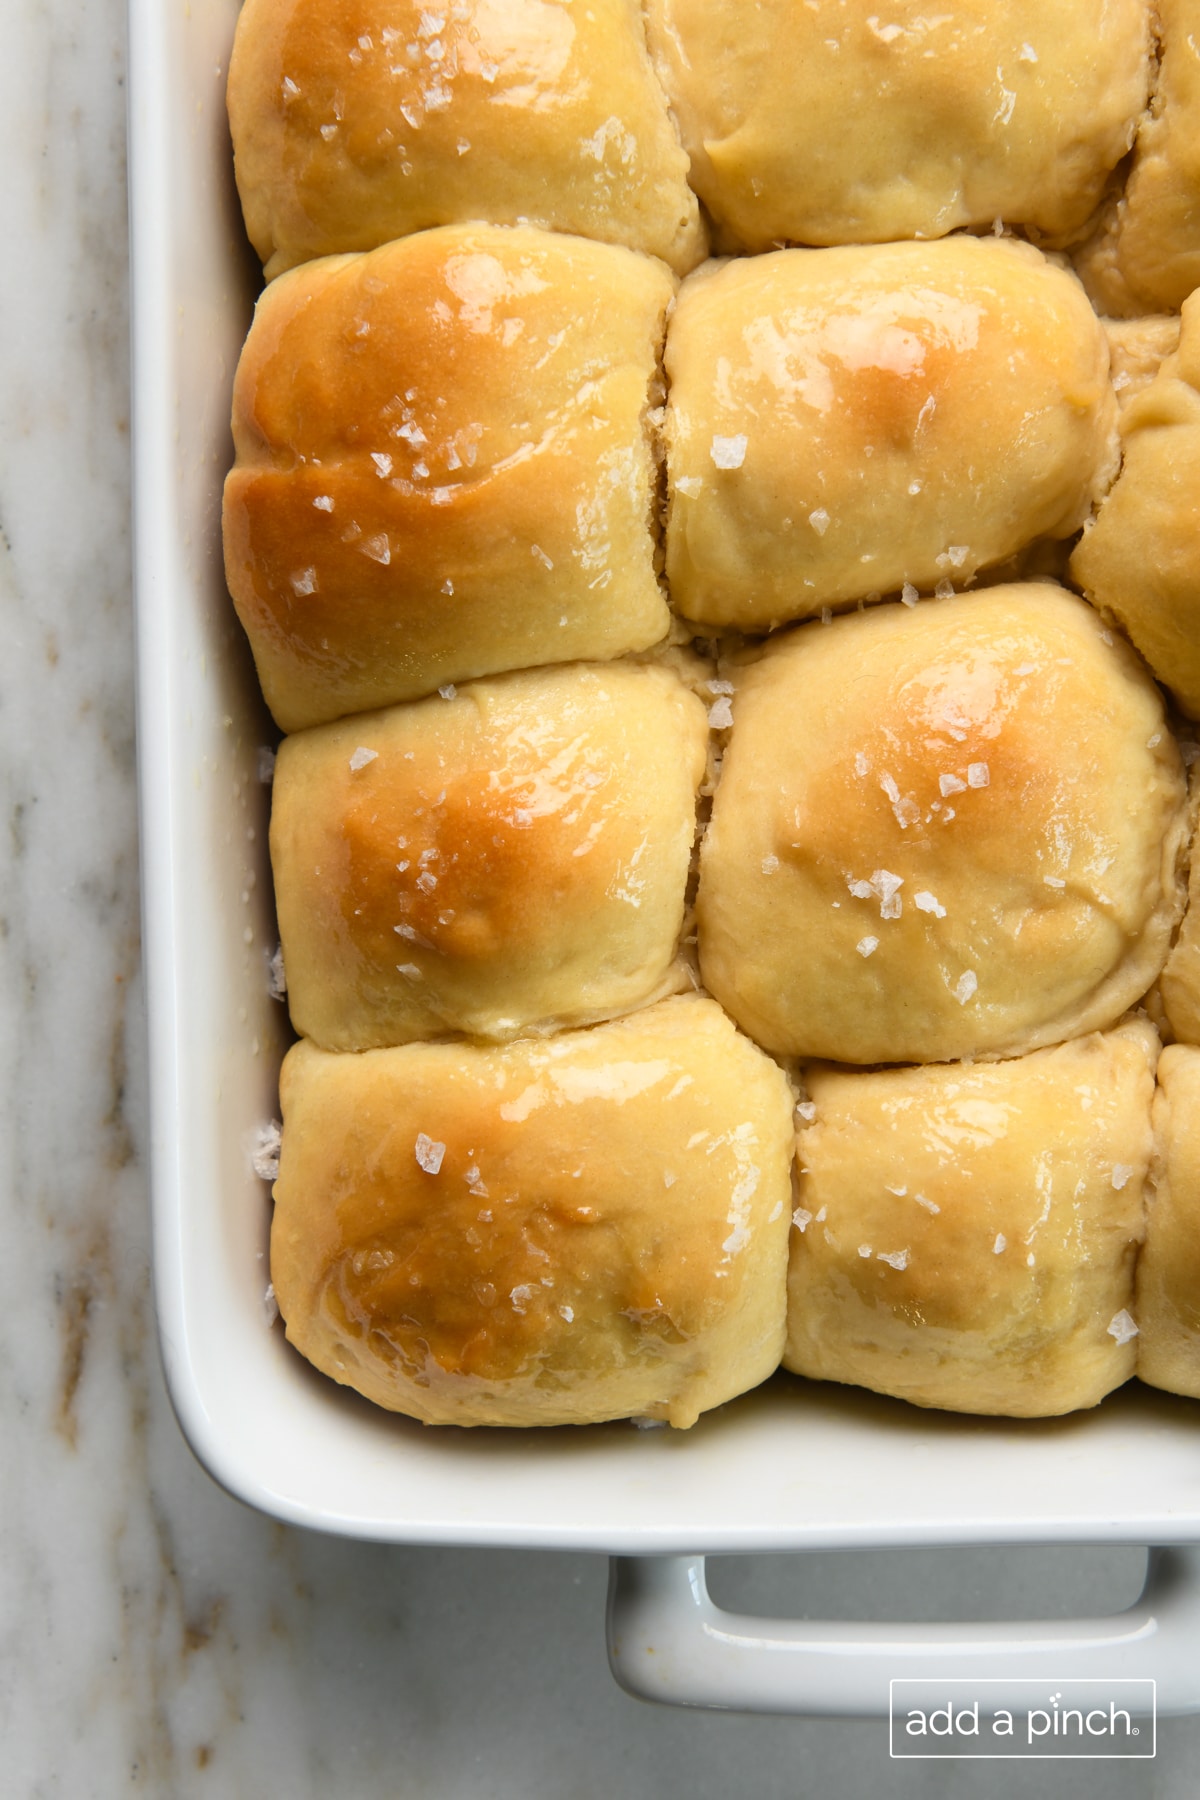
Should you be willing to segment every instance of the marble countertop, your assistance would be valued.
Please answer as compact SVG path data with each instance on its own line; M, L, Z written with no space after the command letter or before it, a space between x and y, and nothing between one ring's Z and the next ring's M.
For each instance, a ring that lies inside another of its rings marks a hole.
M150 1279L146 1156L146 1043L140 980L130 530L124 10L118 0L16 1L1 79L3 272L0 276L0 595L8 653L0 664L0 766L9 839L0 874L5 1254L0 1260L0 1593L0 1791L7 1796L256 1796L271 1787L300 1800L431 1796L436 1800L591 1800L591 1796L867 1794L883 1780L894 1794L1194 1794L1200 1720L1163 1724L1155 1764L1062 1766L1049 1783L1038 1765L889 1765L883 1725L690 1714L638 1706L611 1684L603 1649L604 1561L589 1556L398 1549L310 1536L250 1513L219 1491L192 1460L173 1418L160 1374ZM824 1556L719 1571L718 1590L749 1605L934 1617L1123 1605L1140 1583L1136 1551Z

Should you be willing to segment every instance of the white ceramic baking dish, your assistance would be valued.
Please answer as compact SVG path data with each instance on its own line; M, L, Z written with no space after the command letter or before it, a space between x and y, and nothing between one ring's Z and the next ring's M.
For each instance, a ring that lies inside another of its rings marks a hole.
M800 1711L886 1711L889 1676L973 1671L991 1677L1153 1675L1162 1711L1200 1709L1200 1567L1195 1549L1152 1557L1150 1586L1132 1615L1065 1626L790 1627L716 1614L704 1595L703 1553L972 1544L1121 1543L1186 1546L1200 1544L1200 1407L1134 1388L1086 1415L1053 1422L1005 1423L931 1414L863 1394L782 1379L679 1434L614 1426L519 1433L428 1429L378 1412L309 1371L264 1316L269 1195L248 1160L255 1129L277 1111L276 1074L287 1022L267 991L266 962L275 941L266 850L267 791L258 777L260 746L274 741L221 574L218 499L230 459L229 390L258 278L237 214L222 96L236 0L131 0L131 187L133 214L135 499L145 934L150 1016L155 1271L163 1357L173 1402L193 1450L217 1481L246 1502L301 1526L410 1544L561 1547L615 1555L610 1640L615 1670L629 1687L662 1699Z

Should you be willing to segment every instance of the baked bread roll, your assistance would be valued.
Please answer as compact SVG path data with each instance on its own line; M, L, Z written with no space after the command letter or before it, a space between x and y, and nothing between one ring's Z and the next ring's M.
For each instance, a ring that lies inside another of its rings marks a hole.
M695 197L687 186L687 161L648 58L637 0L474 0L433 12L414 0L247 0L240 14L230 66L228 100L237 178L248 232L270 278L302 261L335 252L369 249L414 231L473 219L557 229L655 254L683 273L702 258L705 241Z
M702 853L697 912L703 981L745 1031L771 1051L859 1064L1015 1054L1109 1025L1145 993L1163 966L1182 905L1188 806L1180 754L1165 719L1160 693L1132 651L1078 598L1048 583L1022 583L908 607L889 605L808 626L773 641L736 676L732 732Z
M681 1426L769 1376L782 1349L793 1146L792 1091L780 1070L737 1033L712 1002L688 997L591 1030L496 1048L426 1045L332 1057L302 1042L289 1051L282 1071L283 1139L271 1249L272 1277L289 1340L320 1369L383 1406L432 1423L544 1426L642 1415Z
M1200 1398L1200 1051L1190 1047L1168 1046L1160 1059L1153 1117L1159 1149L1157 1177L1148 1210L1145 1243L1138 1263L1134 1315L1138 1324L1137 1375L1152 1386Z
M468 685L454 693L294 734L280 748L273 787L271 849L292 1024L327 1050L356 1050L459 1032L499 1039L523 1029L586 1023L652 1001L689 984L677 955L696 820L695 796L706 766L707 726L703 703L666 669L618 664L521 672Z
M1166 358L1154 380L1125 407L1120 418L1125 460L1114 486L1072 555L1069 574L1098 608L1117 621L1188 716L1200 720L1200 294L1185 303L1178 352Z
M1200 11L1195 0L1156 0L1154 11L1160 57L1151 107L1139 124L1132 166L1124 190L1110 201L1096 234L1076 258L1082 276L1100 310L1122 316L1178 308L1200 281Z
M939 236L964 226L990 225L998 218L1062 240L1078 232L1098 205L1107 176L1128 150L1149 89L1149 16L1144 0L1060 0L1051 8L1030 0L971 0L941 9L899 0L883 12L867 0L648 0L651 47L691 159L693 183L712 214L724 248L763 251L785 241L824 244Z
M1053 1415L1092 1405L1134 1373L1133 1281L1152 1143L1150 1117L1158 1039L1143 1020L1006 1063L902 1069L868 1074L818 1069L808 1078L815 1121L800 1134L801 1183L790 1269L786 1367L802 1375L865 1386L927 1407L1012 1416Z
M237 460L224 488L226 578L251 643L267 703L284 731L426 694L444 684L509 668L620 655L658 642L670 622L655 570L656 465L648 421L673 279L662 265L619 249L537 231L480 226L423 233L362 256L327 258L279 279L261 297L235 382L233 426Z
M666 420L670 504L666 541L667 574L675 607L690 620L755 632L872 594L965 580L1044 534L1057 538L1076 532L1116 470L1116 405L1108 379L1108 342L1076 279L1024 243L958 237L937 243L790 251L703 268L684 283L667 339L666 365L671 384Z

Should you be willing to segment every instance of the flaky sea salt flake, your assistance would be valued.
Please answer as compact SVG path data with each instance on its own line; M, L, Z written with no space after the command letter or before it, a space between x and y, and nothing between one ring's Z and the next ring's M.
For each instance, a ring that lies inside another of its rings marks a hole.
M272 1119L261 1123L255 1128L250 1153L251 1165L256 1176L265 1181L273 1182L278 1178L282 1128L280 1121Z
M961 976L952 990L960 1005L965 1005L973 996L976 992L978 987L978 979L974 971L968 969Z
M440 1171L445 1153L446 1147L445 1143L432 1140L428 1135L422 1132L417 1135L415 1146L415 1157L419 1166L427 1173L436 1175Z
M731 436L714 435L710 447L711 460L719 470L736 470L744 464L748 441L746 434L736 434Z
M283 1000L287 993L287 986L283 955L282 945L278 944L267 965L267 986L270 997L277 1000Z
M1123 1345L1139 1335L1139 1328L1127 1309L1122 1309L1114 1315L1107 1328L1107 1334L1113 1337L1118 1345Z

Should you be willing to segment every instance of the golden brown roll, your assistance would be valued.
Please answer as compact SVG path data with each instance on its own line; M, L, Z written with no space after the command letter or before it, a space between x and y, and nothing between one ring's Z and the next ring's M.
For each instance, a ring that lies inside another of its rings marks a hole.
M254 652L266 700L285 731L430 693L442 684L510 668L618 655L656 643L670 623L654 567L655 460L648 421L673 279L662 265L624 250L532 230L480 226L426 232L364 255L324 259L279 279L263 295L236 375L233 422L237 461L225 485L226 578Z
M1188 716L1200 720L1200 295L1185 303L1178 352L1167 357L1153 381L1128 402L1120 417L1125 459L1113 488L1071 557L1070 576L1100 610L1117 621Z
M1109 202L1096 234L1077 257L1079 269L1100 311L1129 316L1157 310L1176 310L1200 282L1200 9L1195 0L1155 0L1154 10L1160 57L1152 104L1139 125L1130 174L1122 192Z
M1188 806L1180 754L1165 720L1160 693L1132 651L1079 599L1050 584L1024 583L926 603L878 607L791 632L735 675L732 734L703 847L697 911L703 981L745 1031L771 1051L859 1064L1015 1054L1110 1024L1144 994L1163 966L1182 905Z
M936 243L798 250L707 266L685 281L667 338L666 365L671 384L666 423L670 506L667 528L667 573L674 605L688 619L755 632L869 595L947 582L958 585L1042 535L1061 538L1077 530L1116 469L1116 405L1108 379L1108 342L1077 281L1026 244L959 237Z
M785 241L824 244L940 236L963 226L991 225L997 217L1061 240L1081 230L1099 201L1107 176L1128 150L1148 93L1150 36L1145 0L1060 0L1051 8L1032 0L972 0L942 8L898 0L884 12L865 0L650 0L648 18L652 51L691 159L693 184L710 210L726 248L763 251Z
M793 1146L792 1093L780 1069L738 1035L713 1002L673 999L614 1024L500 1048L432 1044L334 1057L301 1042L288 1054L282 1073L283 1139L271 1248L272 1278L290 1340L319 1368L383 1406L432 1423L547 1425L640 1416L682 1425L769 1376L782 1349Z
M336 252L368 249L417 230L476 219L561 230L655 254L683 273L704 255L704 233L687 179L687 161L651 66L637 0L475 0L434 11L413 0L248 0L241 10L230 67L228 98L237 177L248 231L270 278L304 260Z
M808 1076L814 1120L800 1134L801 1183L790 1269L786 1367L803 1375L864 1386L929 1407L1012 1416L1053 1415L1092 1405L1134 1373L1136 1329L1131 1318L1135 1257L1143 1232L1143 1198L1152 1149L1150 1118L1158 1040L1142 1021L1004 1063L913 1068L866 1074L817 1069Z
M517 672L423 701L293 734L280 746L273 792L270 848L293 1025L328 1050L358 1050L460 1031L487 1038L592 1021L654 1000L689 984L677 955L696 818L695 796L706 764L707 726L703 703L666 669L615 664Z
M1145 1383L1177 1393L1200 1398L1200 1050L1177 1045L1166 1048L1159 1063L1153 1117L1158 1144L1157 1177L1148 1210L1145 1243L1138 1263L1134 1312L1138 1328L1136 1373Z

